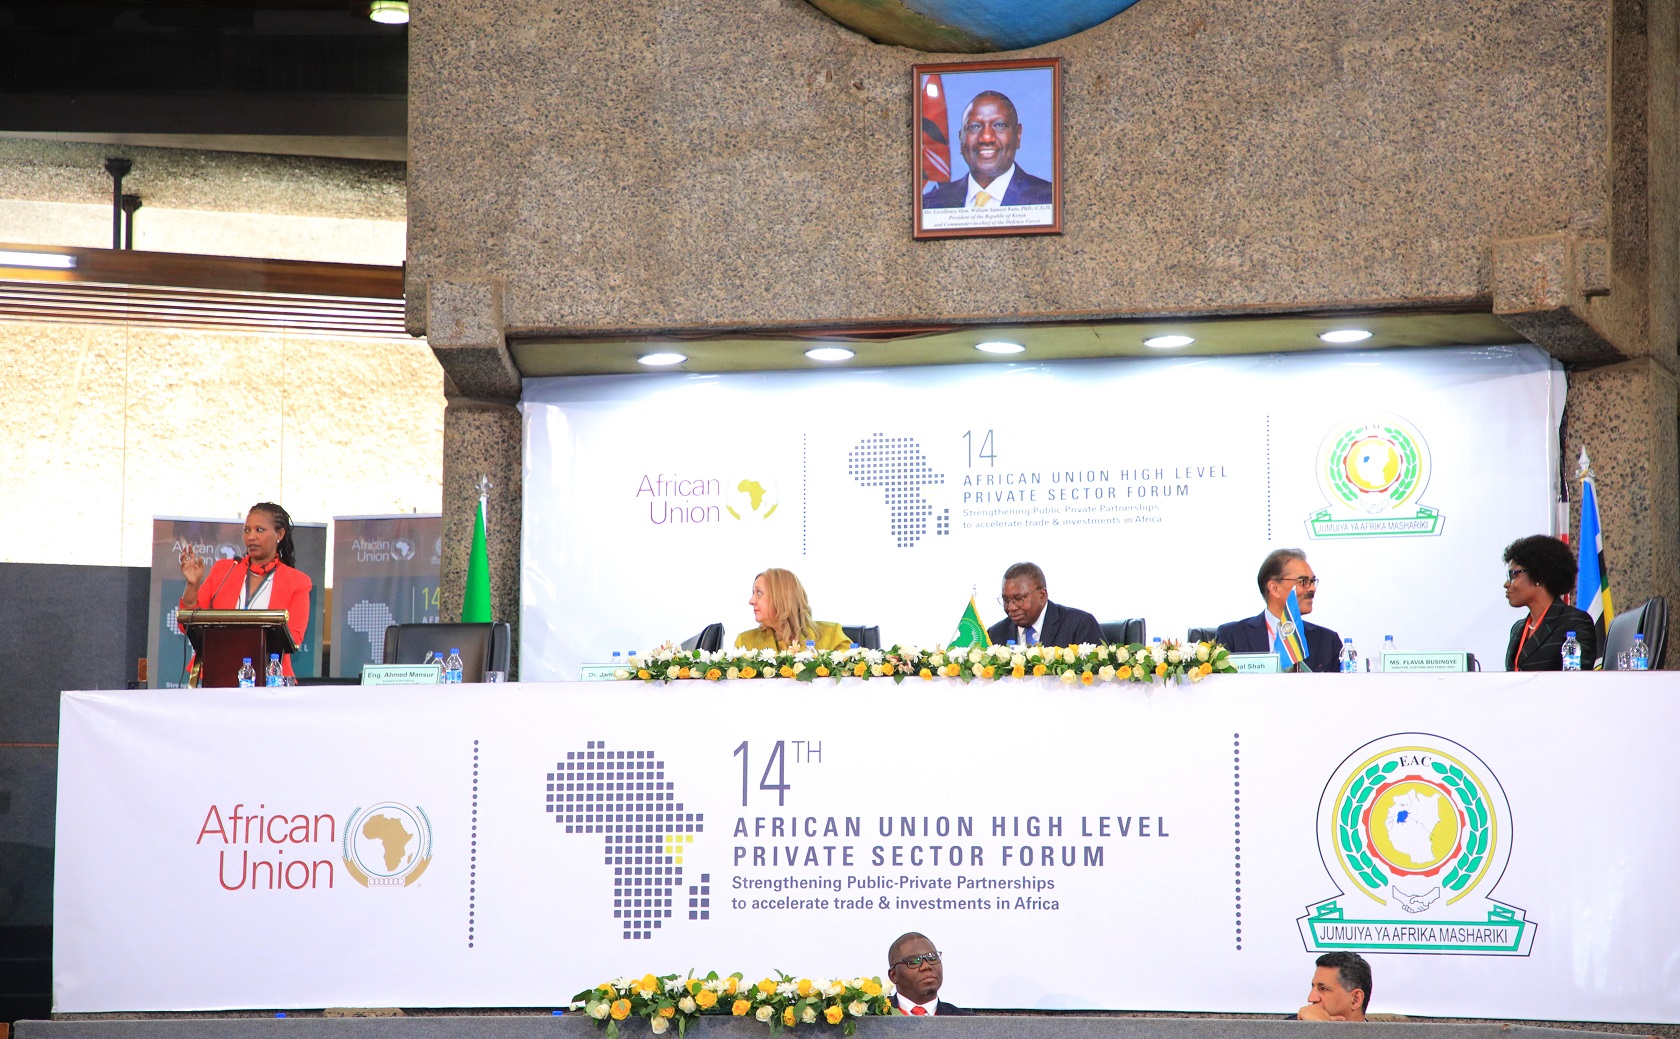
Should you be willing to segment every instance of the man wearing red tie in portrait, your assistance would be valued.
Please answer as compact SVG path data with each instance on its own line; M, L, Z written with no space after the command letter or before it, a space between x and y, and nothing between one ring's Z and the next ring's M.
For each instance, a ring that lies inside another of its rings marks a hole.
M970 1012L940 1000L938 994L943 978L941 957L931 941L920 933L910 932L901 936L890 945L888 978L895 986L896 1007L907 1016L962 1016Z

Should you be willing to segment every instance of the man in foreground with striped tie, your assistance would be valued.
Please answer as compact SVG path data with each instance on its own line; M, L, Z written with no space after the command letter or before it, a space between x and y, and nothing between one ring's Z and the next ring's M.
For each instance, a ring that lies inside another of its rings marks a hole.
M941 956L931 941L919 932L909 932L896 939L889 948L889 966L888 977L895 987L895 1000L897 1008L908 1016L962 1016L971 1013L937 998L943 979Z
M1022 130L1014 103L1000 91L984 91L975 96L965 110L960 128L960 150L969 168L966 176L937 186L923 195L923 209L954 208L991 208L1032 205L1050 205L1055 201L1052 182L1034 176L1015 164L1015 157L1020 145Z

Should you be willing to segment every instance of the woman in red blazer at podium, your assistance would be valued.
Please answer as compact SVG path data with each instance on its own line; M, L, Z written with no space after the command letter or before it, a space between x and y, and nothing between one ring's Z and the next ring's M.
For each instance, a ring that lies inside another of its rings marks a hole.
M311 580L295 566L295 547L290 516L280 505L266 502L254 505L246 517L243 536L247 552L243 558L218 560L206 571L206 565L189 544L179 559L187 585L178 606L183 609L285 609L294 643L303 643L309 616ZM281 656L284 675L293 675L289 653ZM260 686L267 660L255 663Z

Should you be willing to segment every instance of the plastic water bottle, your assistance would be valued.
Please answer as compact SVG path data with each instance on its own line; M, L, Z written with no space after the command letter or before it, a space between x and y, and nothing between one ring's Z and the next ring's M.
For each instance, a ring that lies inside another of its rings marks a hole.
M807 652L815 653L815 645L814 640L807 639L805 644Z
M238 686L242 688L255 687L256 672L253 663L252 658L246 657L243 661L242 665L238 672Z
M1581 671L1581 654L1575 631L1567 631L1565 640L1562 644L1562 671Z
M1351 638L1344 638L1343 645L1340 655L1340 672L1349 674L1358 672L1358 653Z
M620 651L613 651L612 656L611 663L615 671L620 668L623 662L623 658Z
M279 653L272 653L266 671L266 687L279 687L284 685L284 675Z
M1649 669L1648 649L1643 634L1636 634L1630 651L1631 669L1642 671Z
M1383 642L1383 653L1392 653L1397 651L1397 648L1394 636L1385 634Z
M1014 639L1008 639L1007 642L1007 646L1012 648L1017 645L1017 641Z
M443 682L447 684L460 684L463 679L464 666L458 648L452 648L449 653L444 663ZM615 653L615 659L619 654Z

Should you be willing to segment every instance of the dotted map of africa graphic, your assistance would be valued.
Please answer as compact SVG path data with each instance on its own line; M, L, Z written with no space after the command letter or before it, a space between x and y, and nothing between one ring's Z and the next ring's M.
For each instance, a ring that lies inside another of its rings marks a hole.
M877 433L859 442L849 453L849 473L861 486L881 489L889 513L890 531L900 548L912 547L928 533L928 520L935 508L921 496L923 488L945 483L945 475L933 469L920 446L911 436L890 437Z
M665 763L650 750L607 750L607 741L588 741L585 751L568 751L547 776L547 811L567 834L601 835L604 866L613 869L612 918L621 920L623 939L649 939L673 916L674 902L681 902L684 854L703 830L703 814L686 812L683 803L674 801L674 782L665 779ZM709 921L709 874L702 873L687 891L687 919Z

